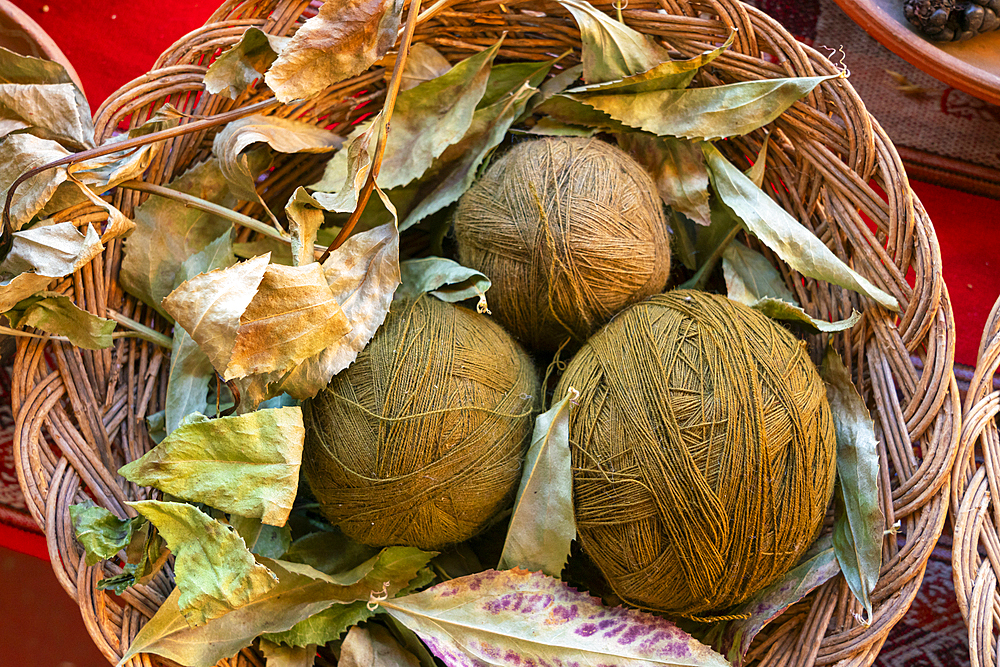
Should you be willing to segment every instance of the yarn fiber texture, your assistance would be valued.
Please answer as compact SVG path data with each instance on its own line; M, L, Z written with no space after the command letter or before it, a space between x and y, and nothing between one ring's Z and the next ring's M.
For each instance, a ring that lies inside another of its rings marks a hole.
M548 138L522 142L498 159L461 199L454 217L459 262L480 271L491 279L490 304L498 321L527 347L552 352L569 338L580 344L622 308L665 289L670 270L669 239L660 199L649 175L626 152L598 139Z
M712 615L741 603L791 569L816 537L832 494L835 471L835 434L824 386L802 342L758 312L721 296L685 290L655 296L621 314L584 346L570 363L555 393L562 397L570 386L581 392L570 422L576 516L581 545L622 599L635 606L689 616Z
M303 473L326 518L352 539L371 546L409 545L431 550L473 537L512 501L521 475L522 458L532 434L534 406L538 401L538 382L532 362L511 337L489 318L426 295L414 300L394 301L385 322L351 367L334 377L326 389L302 406L306 435L303 456Z

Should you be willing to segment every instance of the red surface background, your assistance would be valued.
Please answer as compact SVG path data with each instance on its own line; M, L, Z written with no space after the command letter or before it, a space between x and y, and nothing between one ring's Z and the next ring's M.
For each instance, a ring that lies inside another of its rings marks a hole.
M126 82L147 72L159 54L186 33L202 25L221 0L99 0L95 1L37 0L14 0L15 4L25 11L45 29L65 53L79 73L92 108L96 109L104 99ZM988 313L1000 293L1000 214L1000 202L957 192L929 184L914 182L912 186L931 215L940 242L944 274L952 299L958 339L956 362L975 365L977 347Z

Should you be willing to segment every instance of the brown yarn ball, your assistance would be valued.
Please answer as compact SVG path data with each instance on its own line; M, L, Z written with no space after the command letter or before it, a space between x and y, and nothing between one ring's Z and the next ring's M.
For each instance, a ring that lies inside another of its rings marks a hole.
M546 138L521 143L497 160L460 200L454 217L460 263L480 271L493 281L488 300L495 317L517 338L531 348L553 351L570 338L580 344L624 307L665 289L670 270L669 239L662 207L653 181L637 162L620 149L597 139L571 138Z
M574 356L555 393L560 397L572 386L581 393L570 421L577 528L582 547L621 598L634 606L690 616L721 612L747 599L793 567L817 535L832 493L835 471L835 434L824 386L803 343L760 313L724 297L686 290L657 295L625 311L594 337Z
M540 404L536 371L525 353L502 328L484 316L426 295L414 300L394 302L385 322L351 367L334 377L326 389L302 405L306 436L301 469L326 518L357 542L373 546L407 545L429 550L468 539L481 530L512 501L520 479L522 460L533 429L533 405Z

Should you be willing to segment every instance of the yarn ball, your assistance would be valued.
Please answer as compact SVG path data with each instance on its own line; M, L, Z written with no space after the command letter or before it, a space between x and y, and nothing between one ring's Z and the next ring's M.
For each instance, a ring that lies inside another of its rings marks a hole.
M744 601L791 569L816 537L832 494L835 471L835 434L825 388L804 344L760 313L726 298L697 291L680 290L653 297L619 315L574 356L555 393L562 397L570 386L581 392L570 422L576 519L581 546L620 598L635 606L692 617L725 610Z
M302 405L306 435L301 469L326 518L352 539L370 546L408 545L430 550L465 540L477 533L512 502L520 479L522 458L532 436L534 405L539 404L538 382L532 362L509 334L485 316L426 295L416 299L394 302L384 323L351 367L334 377L326 389Z
M618 311L665 288L670 270L669 238L662 205L651 177L626 152L595 138L546 138L520 143L496 161L459 201L454 218L459 262L483 273L493 281L488 300L497 320L526 346L551 352L569 339L581 344Z

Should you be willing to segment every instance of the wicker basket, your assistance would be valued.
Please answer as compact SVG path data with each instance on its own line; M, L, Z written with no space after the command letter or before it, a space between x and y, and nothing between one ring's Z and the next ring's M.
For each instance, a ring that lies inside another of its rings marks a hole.
M910 607L947 514L948 484L958 440L958 392L953 376L954 328L935 234L927 215L911 191L895 149L846 80L838 79L823 84L774 123L766 176L780 204L810 227L839 255L901 303L902 314L889 313L844 290L781 270L800 302L815 317L842 319L855 308L866 313L861 323L835 340L874 416L880 444L883 509L889 524L901 521L901 533L884 541L882 577L873 595L875 614L869 628L855 620L859 610L841 576L831 581L769 625L751 649L751 657L766 665L871 664L892 627ZM86 567L72 533L67 507L88 495L121 516L128 514L124 502L148 494L114 474L119 466L142 455L150 444L141 419L162 407L169 359L161 348L133 340L119 340L112 349L90 352L52 341L20 339L12 394L17 420L15 450L20 481L32 514L45 531L54 572L68 593L76 599L97 646L114 663L172 588L169 571L118 598L94 590L97 580L116 573L113 566ZM723 41L737 27L735 46L696 79L694 86L838 71L826 58L796 40L768 16L735 0L633 0L623 12L626 24L662 39L683 55L692 56ZM191 114L208 115L267 99L268 90L250 91L235 101L202 92L208 61L252 25L272 34L290 34L311 9L309 0L228 1L199 29L181 39L159 58L151 72L122 88L98 110L95 121L98 142L106 140L125 118L134 126L165 101ZM548 0L442 0L424 9L414 40L430 42L454 62L492 44L507 31L500 58L544 60L580 43L576 25L565 10ZM80 306L105 317L110 309L164 331L167 325L122 291L116 279L122 256L118 240L88 266L58 286ZM274 109L272 113L346 127L365 101L367 111L381 103L386 73L376 68L309 101ZM175 138L161 146L146 175L147 182L163 183L208 155L212 136L202 132ZM323 168L317 159L295 157L279 162L263 186L263 196L280 207L297 184L313 182ZM763 133L724 142L730 160L757 153ZM128 216L142 199L137 191L115 192L113 202ZM61 218L81 222L103 218L94 208L63 211ZM248 648L232 664L264 664L258 653ZM597 7L612 14L612 5L602 1ZM136 658L131 664L150 664L148 657ZM240 210L259 215L249 204Z
M969 629L969 649L973 667L997 664L997 606L1000 601L997 579L1000 572L998 530L1000 523L997 504L993 500L1000 483L1000 431L996 418L1000 410L1000 390L994 389L994 376L1000 366L1000 298L988 318L981 341L976 370L965 397L959 455L954 471L951 505L954 525L953 576L959 607Z

